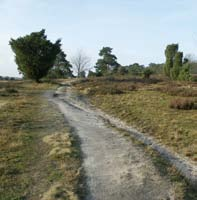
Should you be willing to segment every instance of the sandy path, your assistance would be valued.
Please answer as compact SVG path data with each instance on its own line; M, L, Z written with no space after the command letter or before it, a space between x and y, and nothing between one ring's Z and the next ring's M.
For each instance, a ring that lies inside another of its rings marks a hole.
M59 106L59 108L66 118L69 123L75 130L82 142L81 147L84 154L84 167L87 177L87 183L89 187L89 194L86 200L168 200L173 200L173 187L167 178L161 176L152 163L150 158L146 155L140 147L125 139L126 138L113 129L107 127L105 123L92 109L82 108L79 101L79 108L76 104L72 104L72 99L70 93L66 92L54 98L50 97L52 101Z

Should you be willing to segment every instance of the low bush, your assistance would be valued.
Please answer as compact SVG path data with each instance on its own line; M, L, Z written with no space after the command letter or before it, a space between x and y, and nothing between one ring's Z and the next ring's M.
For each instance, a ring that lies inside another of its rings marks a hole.
M186 88L182 87L172 86L168 85L170 86L160 87L156 88L156 90L167 94L173 96L191 97L197 97L197 90L192 88Z
M123 83L116 84L115 83L112 87L122 91L136 91L137 89L137 85L133 83L127 83L121 82Z
M7 88L6 87L5 92L10 93L18 93L18 91L16 89L12 88Z
M170 103L170 108L176 109L180 109L187 110L195 109L196 105L195 107L195 101L190 99L184 99L178 98L180 99L173 99Z
M113 95L117 94L121 94L125 93L121 90L117 88L111 87L98 87L94 88L88 88L86 92L84 92L88 95L109 95L107 94Z
M110 87L106 87L106 88L101 89L100 93L104 95L107 94L113 94L111 95L117 94L121 94L125 93L121 90L117 88Z
M10 96L18 96L18 90L17 90L13 88L2 88L4 89L0 89L0 96L4 97L3 96L5 97Z

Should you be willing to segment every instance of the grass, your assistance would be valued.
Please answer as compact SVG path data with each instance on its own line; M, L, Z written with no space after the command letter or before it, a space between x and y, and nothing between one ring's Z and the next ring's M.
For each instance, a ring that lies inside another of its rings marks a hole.
M134 79L115 79L111 80L105 79L100 79L89 79L74 85L80 92L89 96L91 103L106 112L124 121L128 124L143 132L148 135L152 136L175 152L195 162L197 161L197 125L196 121L197 117L197 110L178 110L170 108L170 103L173 99L182 97L196 101L197 94L191 91L197 91L197 84L193 83L178 83L166 81L151 81L147 82L142 80ZM97 89L104 90L106 87L117 88L124 92L116 94L104 94L100 92L88 93L87 90L89 91ZM136 90L128 90L130 86ZM173 88L173 90L166 90L166 88ZM132 87L133 83L136 87Z
M56 87L55 85L45 83L41 84L34 84L30 82L23 82L19 81L13 82L8 82L2 81L0 85L1 90L0 95L0 200L15 200L32 199L30 200L45 199L69 199L71 200L78 199L78 196L83 195L83 185L81 181L82 174L81 171L81 159L78 139L71 134L71 130L66 123L63 116L59 113L55 107L41 97L44 91Z

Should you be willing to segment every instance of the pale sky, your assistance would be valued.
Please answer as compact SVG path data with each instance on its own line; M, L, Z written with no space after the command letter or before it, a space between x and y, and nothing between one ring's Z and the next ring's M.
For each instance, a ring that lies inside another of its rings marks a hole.
M14 38L28 34L32 32L39 31L44 28L49 39L53 41L61 37L62 41L62 48L68 56L68 60L77 50L82 49L92 59L92 66L97 61L99 50L104 46L109 46L113 48L120 64L127 65L136 62L147 65L151 62L159 63L164 62L164 51L167 44L174 43L179 43L180 49L186 54L197 54L197 26L196 22L197 16L197 0L167 0L163 1L155 0L0 0L0 24L1 28L0 35L0 76L18 76L17 67L15 63L13 54L8 44L11 37Z

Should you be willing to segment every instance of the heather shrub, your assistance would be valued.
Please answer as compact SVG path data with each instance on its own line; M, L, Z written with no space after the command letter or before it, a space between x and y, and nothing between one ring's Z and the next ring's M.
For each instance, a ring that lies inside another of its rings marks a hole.
M164 87L160 87L156 88L156 90L167 94L173 96L189 97L197 97L197 90L192 88L188 88L173 86L168 86Z
M13 88L2 88L4 89L0 89L0 96L6 96L4 97L9 96L17 96L18 94L18 90L17 90Z
M5 92L10 93L18 93L18 91L16 89L12 88L7 88L6 87Z
M136 91L137 89L137 85L133 83L126 83L122 82L122 83L117 84L113 86L113 87L118 89L122 91Z
M121 94L125 93L121 90L117 88L108 86L106 87L102 87L88 88L88 89L85 93L88 95L109 95L107 94L113 95L117 94Z
M190 99L183 99L179 98L177 99L173 99L170 103L170 108L176 109L180 109L187 110L195 109L196 105L195 107L195 101Z

